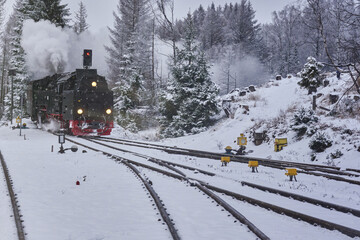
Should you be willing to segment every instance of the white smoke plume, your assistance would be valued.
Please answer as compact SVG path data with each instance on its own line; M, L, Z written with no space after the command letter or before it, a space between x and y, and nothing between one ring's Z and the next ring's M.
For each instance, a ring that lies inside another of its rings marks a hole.
M88 31L78 35L71 29L58 27L48 21L43 21L35 22L32 20L26 20L24 23L22 39L21 44L25 51L26 55L26 62L29 70L32 74L34 79L36 79L56 73L69 72L75 71L76 68L82 68L82 59L83 49L93 49L93 69L98 69L98 73L104 75L106 74L106 60L105 62L106 52L103 45L108 45L108 34L105 29L97 34L94 34Z
M259 85L269 80L269 74L267 71L265 66L255 57L248 55L246 55L239 59L235 57L229 64L229 66L225 66L226 58L221 59L214 64L211 69L212 73L213 73L212 77L213 81L219 85L221 95L229 93L227 91L229 86L229 92L235 88L242 88L247 87L250 85ZM227 68L229 68L229 72L230 76L228 77Z

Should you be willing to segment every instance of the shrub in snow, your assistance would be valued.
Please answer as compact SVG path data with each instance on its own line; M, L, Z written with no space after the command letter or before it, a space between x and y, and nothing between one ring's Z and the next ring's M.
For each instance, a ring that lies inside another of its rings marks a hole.
M359 115L360 113L360 101L353 99L355 98L349 97L344 97L340 102L338 106L338 114L340 114L343 116L355 117Z
M317 161L316 156L316 154L312 153L311 156L311 161Z
M332 146L332 141L328 138L330 137L325 134L326 133L322 133L318 132L311 140L309 144L310 149L311 149L316 152L321 152L325 151L325 149L331 146Z
M316 59L312 57L308 57L307 59L307 63L305 64L303 69L297 74L302 80L298 82L299 85L308 89L311 87L317 87L320 85L320 81L319 77L321 69L324 65L316 61Z
M296 134L297 138L298 138L302 137L305 133L309 136L311 136L315 133L314 124L318 122L318 118L314 115L314 112L310 109L309 109L302 108L295 112L295 113L291 121L292 122L291 129L296 132Z
M341 157L342 155L343 157L343 153L339 150L336 150L335 153L330 153L330 157L333 159L336 159Z
M346 134L351 136L352 134L353 136L353 131L350 129L346 129L344 130L343 130L342 134Z

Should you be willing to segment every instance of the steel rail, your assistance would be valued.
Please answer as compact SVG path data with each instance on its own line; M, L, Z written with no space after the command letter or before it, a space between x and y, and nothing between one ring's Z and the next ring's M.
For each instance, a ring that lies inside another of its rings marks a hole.
M263 233L253 224L242 215L233 208L223 200L219 197L215 195L204 186L205 184L204 182L197 180L193 178L189 178L182 176L160 169L141 163L130 160L110 154L113 158L117 159L118 158L122 160L120 161L126 161L132 164L146 168L163 174L167 176L175 178L179 180L188 182L192 186L197 186L199 189L207 194L222 206L229 211L230 215L231 214L237 219L245 225L256 235L262 240L269 240L270 238L268 237ZM87 147L87 146L83 144L78 144L84 146L82 147ZM190 180L196 181L196 183L195 184ZM115 148L111 146L110 146L110 148ZM72 142L76 143L75 141ZM101 151L97 150L98 152Z
M165 221L169 228L169 230L174 240L179 240L181 239L177 232L177 230L174 225L174 224L171 220L159 196L158 195L147 180L140 174L139 170L132 165L126 161L122 161L125 165L134 171L136 175L140 178L145 185L150 194L154 200L157 206L164 221Z
M315 205L319 205L325 208L337 210L337 211L345 213L350 213L354 215L355 216L360 217L360 210L358 210L327 202L297 194L292 193L276 189L263 186L243 181L240 183L244 186L252 187L253 188L272 193L278 194L285 197L289 197L296 200L305 202L310 203Z
M331 230L336 230L342 233L351 237L360 237L360 231L355 229L350 228L324 220L304 214L284 208L271 204L262 201L239 194L223 189L207 184L205 185L201 185L207 188L217 192L222 193L235 198L241 201L247 202L253 205L256 205L266 209L269 209L275 212L280 214L284 214L295 219L300 219L305 222L307 222L313 225L318 225L324 228ZM156 171L156 168L149 166L145 164L142 164L143 168L148 166L151 169ZM160 172L164 172L164 169L159 171ZM194 177L193 180L198 181Z
M278 160L271 160L253 157L233 155L228 155L231 157L231 161L235 162L246 163L250 160L254 160L258 161L261 165L273 168L280 169L285 169L291 167L298 167L304 170L298 170L299 173L302 173L315 176L319 176L338 181L346 182L351 184L360 185L360 181L345 178L337 176L319 173L314 171L321 171L333 174L337 174L346 175L356 176L356 174L352 174L344 173L337 170L341 168L326 166L291 162L287 162ZM204 158L219 159L226 154L214 153L196 150L183 149L177 148L171 148L169 147L161 148L161 146L155 144L155 149L162 150L168 153L173 154L177 154L190 156L194 156ZM126 140L102 140L102 138L97 138L97 140L108 142L118 143L119 141L128 141ZM121 144L139 147L141 143L120 143ZM147 146L144 148L152 148L151 145L146 143ZM310 170L311 167L315 168ZM134 142L133 140L129 142Z
M242 181L240 182L244 187L244 185L272 193L278 194L286 197L290 197L293 199L306 202L312 204L321 206L325 208L335 209L335 210L346 213L350 213L356 216L360 217L360 211L358 210L327 202L315 199L300 195L287 192L272 188L262 186L247 182ZM179 173L180 175L185 176L185 174L175 168L170 167L169 165L179 166L188 169L194 170L190 167L158 159L152 159L145 155L140 155L143 157L157 164L168 168L174 171ZM130 151L117 148L97 141L89 140L93 142L116 150L128 152L136 154L135 152ZM214 177L217 174L206 172L204 173L199 169L195 169L203 173Z
M294 211L274 205L236 193L216 187L215 186L207 185L208 188L217 192L222 193L235 198L241 201L245 201L253 205L256 205L263 208L271 210L280 214L284 214L297 220L300 219L313 225L317 225L330 230L336 230L348 236L353 237L360 237L360 231L355 229L350 228L324 220Z
M142 147L138 144L149 146L152 146L160 148L165 151L164 149L168 149L178 151L187 151L195 153L204 154L204 155L209 154L210 158L214 156L219 157L224 156L225 153L218 153L199 150L184 148L175 147L167 146L157 144L138 142L140 141L129 140L123 139L119 139L108 137L97 137L102 140L107 139L119 142L119 141L124 142L133 143L132 147L133 146L135 146ZM265 161L273 163L276 162L290 164L295 164L299 166L302 166L307 167L305 166L333 169L340 170L340 167L329 166L316 164L301 163L297 163L285 161L277 160L272 160L261 158L245 156L235 155L229 155L235 158L245 158L248 160L252 160Z
M346 171L351 171L360 173L360 169L346 168Z
M278 169L285 169L291 167L295 167L302 168L302 167L295 163L286 163L288 162L280 163L274 162L274 163L267 161L268 160L258 158L242 157L242 159L239 159L239 156L229 156L231 157L231 161L236 162L244 163L248 163L248 160L255 160L259 162L259 164L265 166ZM351 184L360 185L360 181L358 181L341 177L332 175L319 173L313 171L321 171L321 169L317 168L311 171L307 170L301 171L303 170L298 170L299 173L302 173L310 175L319 176L338 181L341 181L346 182ZM209 153L205 154L192 153L188 152L182 152L174 150L164 150L164 151L175 154L188 155L205 158L214 158L214 156L218 156L218 154L214 155L210 155ZM220 155L224 157L224 154ZM308 167L304 168L308 170Z
M260 230L251 222L234 208L222 199L207 188L204 186L198 183L196 183L196 185L199 189L205 193L213 199L220 205L223 207L242 223L246 225L251 231L257 235L260 239L265 240L269 240L271 239L267 236Z
M137 169L133 166L131 164L141 166L142 164L135 162L131 160L116 156L110 153L103 151L97 149L78 142L68 138L65 139L67 140L78 145L94 151L103 153L103 154L112 158L119 162L124 164L134 172L141 180L146 187L155 202L158 209L164 221L167 225L172 236L174 240L179 240L181 239L174 224L169 217L169 215L166 210L161 200L147 180L143 178L143 177ZM180 178L181 180L181 176L174 174L173 173L173 177Z
M90 140L92 139L88 139L84 138L87 140L98 144L103 146L128 153L134 154L134 155L142 157L147 159L150 161L163 164L166 167L164 163L168 164L166 165L171 165L180 167L186 169L199 172L207 175L214 176L215 174L216 173L209 172L198 168L194 168L189 166L184 165L163 160L147 156L147 155L137 153L137 152L132 151L124 149L122 149L112 146L102 143L98 141ZM178 171L178 170L174 168L173 171Z
M19 240L25 240L25 235L24 228L22 222L23 222L21 218L19 207L16 194L14 193L12 185L12 181L5 161L1 152L0 150L0 160L3 170L5 178L7 185L8 191L10 198L12 206L15 223L17 231L17 235Z

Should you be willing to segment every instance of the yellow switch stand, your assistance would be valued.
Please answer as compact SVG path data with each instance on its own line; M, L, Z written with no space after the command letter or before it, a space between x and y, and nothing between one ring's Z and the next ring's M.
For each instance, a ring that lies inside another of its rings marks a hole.
M291 182L294 177L295 181L297 181L296 177L297 173L297 169L293 168L286 168L287 173L286 171L285 174L285 175L290 177L290 180Z
M226 157L221 157L222 166L225 166L223 165L227 166L227 165L230 161L230 157L228 156L224 156Z
M255 169L257 173L258 172L257 168L258 166L258 161L249 161L248 166L252 168L252 172L255 172Z

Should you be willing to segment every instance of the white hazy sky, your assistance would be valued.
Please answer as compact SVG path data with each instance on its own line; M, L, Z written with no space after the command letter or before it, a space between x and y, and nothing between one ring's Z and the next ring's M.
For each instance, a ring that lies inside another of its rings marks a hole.
M119 0L82 0L86 7L88 12L88 22L91 26L91 30L98 30L107 26L112 27L114 19L112 12L115 10ZM295 0L251 0L252 5L256 12L256 19L261 23L266 23L271 21L271 12L280 10L287 4L295 2ZM191 12L198 8L201 3L205 8L213 2L217 5L223 5L232 2L232 3L241 2L240 0L235 1L227 0L175 0L175 13L177 18L184 18L190 9ZM72 14L79 9L78 5L81 0L62 0L62 2L68 4Z
M87 9L88 15L88 22L91 26L91 31L97 31L108 26L112 27L114 22L113 13L116 9L119 0L82 0ZM256 13L256 19L261 23L266 23L271 22L271 13L274 11L279 11L287 4L296 2L302 0L250 0ZM175 14L177 19L185 17L190 9L191 12L198 8L201 3L205 8L213 2L217 5L223 5L226 3L240 3L242 0L175 0ZM79 9L79 4L80 0L62 0L62 3L68 4L68 6L72 15ZM6 3L6 11L7 15L12 12L12 6L16 0L8 0Z

